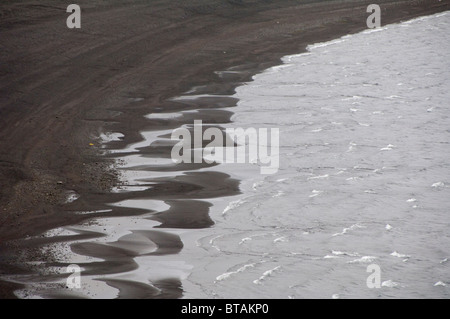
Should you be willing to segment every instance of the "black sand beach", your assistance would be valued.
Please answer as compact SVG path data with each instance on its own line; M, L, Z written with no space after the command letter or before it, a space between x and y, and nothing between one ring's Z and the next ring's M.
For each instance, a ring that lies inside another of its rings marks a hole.
M50 237L31 241L21 240L59 226L76 224L91 217L134 216L145 213L135 209L117 207L112 211L88 216L72 213L76 211L105 210L105 203L135 198L155 198L165 200L170 210L154 216L163 228L203 228L212 226L214 222L208 216L209 203L197 199L234 195L239 192L238 182L221 173L199 174L195 172L169 180L151 180L157 185L151 190L130 193L110 193L111 187L120 186L116 171L110 166L115 158L102 156L98 136L105 130L123 133L124 139L107 145L116 149L141 140L140 131L170 129L194 120L187 118L162 121L147 119L144 115L154 112L196 109L201 108L207 111L195 117L209 124L229 122L236 100L228 98L196 100L194 104L169 100L196 86L210 94L231 94L236 86L267 67L278 64L282 56L304 51L307 44L329 40L365 29L369 1L188 1L127 1L77 1L82 8L82 29L70 31L66 26L66 6L56 1L25 1L4 1L0 6L0 36L1 40L0 69L0 275L24 272L20 264L29 258L51 260L51 256L39 256L36 247L52 241ZM382 25L450 9L449 1L377 1L382 9ZM73 247L74 251L101 258L122 255L120 264L114 258L94 271L120 272L134 267L130 247L111 245L109 251L86 244ZM160 243L154 254L178 253L183 244L179 240L156 230L138 234ZM154 297L156 293L147 287L131 287L126 281L112 280L107 284L119 288L122 296L135 298ZM159 282L164 293L157 298L177 298L182 295L180 282ZM141 148L141 154L170 156L170 146ZM10 298L17 285L0 281L0 298ZM215 71L228 69L236 66L242 72L237 75L225 75L218 81ZM74 191L81 196L73 203L65 204L67 191ZM185 209L196 213L187 224L181 213ZM213 109L225 106L230 106L230 113ZM102 234L78 234L88 239Z

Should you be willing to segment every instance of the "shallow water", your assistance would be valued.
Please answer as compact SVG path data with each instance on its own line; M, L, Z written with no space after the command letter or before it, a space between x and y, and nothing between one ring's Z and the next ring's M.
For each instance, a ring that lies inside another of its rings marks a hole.
M81 225L57 229L45 234L50 243L42 248L56 254L56 262L40 265L39 274L9 276L10 280L27 283L28 287L15 293L20 297L41 297L68 296L114 298L314 298L385 297L410 298L427 297L448 298L450 294L450 217L449 139L450 13L443 13L348 36L330 42L309 46L308 53L285 57L281 65L254 76L254 80L237 88L234 96L207 94L202 87L194 88L184 96L173 98L184 108L181 112L149 114L148 119L165 125L165 129L142 132L144 140L122 149L109 149L108 143L122 137L114 131L104 135L105 150L125 163L120 169L127 185L116 189L118 201L109 204L110 210L78 213L109 216ZM169 153L175 142L169 139L172 129L195 120L223 128L280 128L280 169L275 175L260 175L260 166L253 164L173 164ZM65 270L70 263L81 266L81 289L61 289L68 275ZM369 264L380 265L382 288L370 290L366 284ZM118 207L134 210L133 216L110 217L108 213ZM238 76L242 71L237 68L217 75Z
M322 298L341 297L387 297L408 298L449 296L450 267L448 260L450 253L449 218L450 200L450 133L449 129L450 73L450 13L444 13L345 37L334 41L310 46L308 53L285 57L283 66L272 68L254 77L254 81L238 88L235 96L240 100L232 118L232 127L280 127L280 171L275 175L254 177L253 181L244 178L242 183L243 195L238 196L225 213L213 215L217 225L214 234L199 240L200 246L212 254L208 262L195 266L189 280L205 289L207 296L228 297ZM366 284L369 264L378 264L381 270L382 289L369 289Z

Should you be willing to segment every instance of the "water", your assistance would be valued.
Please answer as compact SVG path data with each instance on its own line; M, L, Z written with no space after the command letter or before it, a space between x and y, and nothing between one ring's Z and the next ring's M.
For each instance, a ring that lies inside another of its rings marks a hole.
M147 118L167 122L170 129L142 132L145 140L122 149L108 151L125 162L121 170L128 185L115 190L120 199L104 211L79 212L85 214L107 214L118 207L138 210L140 215L101 218L89 223L51 231L45 235L57 242L42 247L57 253L58 262L44 265L40 275L10 276L10 280L27 283L29 288L16 292L19 297L86 296L90 297L211 298L416 298L425 297L446 298L450 297L450 217L450 163L449 107L450 95L450 13L444 13L389 26L310 46L307 53L285 57L281 65L254 76L254 80L237 88L234 97L204 94L201 88L193 88L187 95L173 99L186 107L180 112L151 114ZM280 128L280 169L275 175L261 175L259 166L254 164L174 165L168 155L175 142L170 140L171 128L200 119L224 127ZM54 282L65 283L65 266L77 263L82 269L82 289L68 291L55 287ZM381 289L368 289L366 282L368 265L377 264L381 270ZM105 144L121 136L111 132L105 135ZM232 113L226 106L238 101ZM234 68L225 74L240 74Z
M189 280L207 289L207 294L219 297L329 298L333 297L387 297L408 298L449 296L450 267L447 260L450 254L449 219L450 199L450 135L449 126L450 76L450 13L444 13L345 37L334 41L309 46L308 53L283 58L284 64L255 76L254 81L238 88L236 97L240 99L231 126L280 127L280 169L277 175L255 178L254 185L243 183L243 193L224 215L215 217L220 223L213 237L214 250L209 236L200 241L200 246L213 252L209 262L195 268ZM381 270L382 289L368 289L366 284L368 264L378 264Z

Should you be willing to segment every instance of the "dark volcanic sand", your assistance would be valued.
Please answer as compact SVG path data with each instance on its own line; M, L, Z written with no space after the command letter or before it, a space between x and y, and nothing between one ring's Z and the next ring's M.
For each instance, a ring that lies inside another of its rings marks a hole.
M207 85L218 94L230 94L239 81L249 80L252 74L280 62L280 56L302 52L307 44L324 41L366 29L366 8L372 1L266 1L253 0L133 1L76 1L82 8L82 30L69 30L66 26L66 7L58 1L19 1L3 1L0 5L0 226L0 273L11 273L19 270L7 265L11 259L17 260L16 253L24 244L15 245L11 240L39 234L54 227L80 222L85 216L72 214L71 211L101 209L104 202L116 202L122 199L116 194L112 195L107 191L118 181L115 172L108 169L109 160L99 156L97 136L105 129L125 134L124 140L113 145L116 149L141 139L139 131L158 124L142 116L155 111L176 109L180 105L166 100L196 86ZM382 25L450 9L449 1L381 1L376 1L382 8ZM144 195L172 200L171 210L176 211L177 199L188 197L183 182L176 181ZM215 71L241 65L247 72L243 78L230 80L230 85L214 85ZM213 223L207 215L208 205L204 202L193 203L198 209L200 224L186 227L205 227ZM180 227L181 216L156 214L155 219L171 227ZM76 203L64 206L65 194L70 189L82 195ZM0 297L11 297L12 283L0 283ZM115 210L116 215L137 215L136 210L123 208ZM236 183L229 180L228 193L236 192ZM128 289L126 283L117 281L110 284ZM223 122L230 114L216 114ZM205 190L188 184L192 192ZM226 180L225 176L213 176L216 181ZM195 173L186 180L196 180ZM154 293L142 291L142 295ZM210 196L215 196L213 188Z

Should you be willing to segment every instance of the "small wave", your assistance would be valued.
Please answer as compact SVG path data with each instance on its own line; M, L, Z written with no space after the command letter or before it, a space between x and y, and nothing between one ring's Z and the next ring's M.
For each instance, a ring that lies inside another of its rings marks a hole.
M273 240L273 243L282 242L286 242L288 241L286 237L282 236L284 237L275 238L277 239Z
M343 256L358 257L359 255L359 254L355 252L353 253L338 251L334 251L333 249L332 254L338 256Z
M385 147L380 149L380 151L388 151L392 150L395 146L391 144L390 144Z
M258 181L260 182L256 182L252 185L252 189L255 190L265 182L261 181Z
M307 46L307 50L310 51L320 48L326 47L332 45L344 42L346 40L341 38L340 39L332 40L333 41L323 42L317 43L310 45Z
M214 238L210 239L209 243L211 246L213 248L220 252L221 250L215 243L216 240L224 236L222 235L218 235L220 236L215 236Z
M355 224L347 228L344 228L342 232L341 233L337 233L333 234L333 238L335 236L338 236L346 234L350 231L353 230L358 229L365 228L367 227L357 224Z
M317 176L308 177L307 180L323 179L325 179L329 177L329 175L327 174L323 175Z
M226 279L233 275L243 272L249 268L252 268L256 265L253 263L251 264L247 264L241 267L235 271L228 272L220 275L216 277L216 282L225 280Z
M386 99L403 99L403 97L396 95L393 95L386 97Z
M386 27L378 27L380 28L375 28L362 31L363 34L369 34L383 31L389 29Z
M347 262L350 263L371 263L377 259L377 257L373 256L363 256L363 257Z
M82 211L74 212L79 215L98 214L103 213L108 213L114 211L111 209L105 209L103 210L84 211Z
M342 257L335 255L327 255L322 258L327 259L335 259L342 258Z
M274 268L263 273L263 275L258 279L253 281L254 284L260 284L268 277L272 275L272 274L282 268L280 267L282 266L278 266Z
M241 240L239 243L239 245L241 245L248 241L251 241L252 239L253 238L247 237L242 239Z
M311 195L309 195L309 198L313 198L317 196L318 196L323 193L323 191L313 190Z
M432 183L431 187L436 188L441 188L445 187L445 184L442 182L437 182L433 184Z
M387 281L382 282L381 286L384 287L390 288L394 288L399 286L399 284L391 280L387 280Z
M389 255L392 255L390 256L401 258L410 258L410 256L409 255L401 254L395 251Z
M434 284L435 287L440 286L446 287L447 285L447 284L441 281L439 281Z
M276 198L284 195L286 193L282 191L278 191L275 195L272 196L272 198Z
M242 200L238 200L236 201L230 202L228 206L226 207L222 213L222 215L224 215L228 213L230 211L240 206L246 202Z

